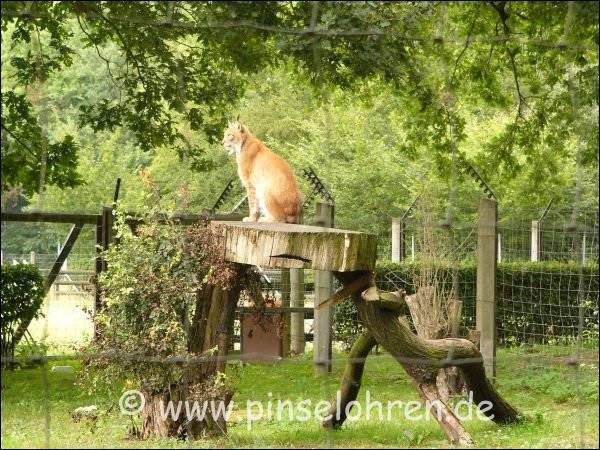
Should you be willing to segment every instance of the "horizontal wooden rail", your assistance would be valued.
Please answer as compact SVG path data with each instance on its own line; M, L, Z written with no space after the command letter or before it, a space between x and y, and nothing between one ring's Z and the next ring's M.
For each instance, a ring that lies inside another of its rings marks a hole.
M95 224L100 216L99 214L78 214L60 213L38 212L1 212L0 220L5 221L28 222L70 223L89 224Z
M40 212L1 212L1 221L32 222L65 223L96 224L101 218L101 214L80 214L62 213ZM243 214L217 214L208 213L204 214L177 214L170 216L163 214L156 215L156 220L163 223L171 221L179 223L183 225L190 225L203 220L214 221L237 221L243 218ZM140 215L129 211L127 215L131 216L131 220L141 220Z
M82 286L95 286L95 284L91 282L87 281L56 281L52 284L55 285L61 285Z
M57 274L57 276L66 275L93 275L96 273L93 271L87 271L83 270L81 271L62 271ZM49 272L50 270L49 268L39 269L43 273Z
M310 319L314 317L314 308L310 307L278 307L266 308L259 310L254 307L239 307L235 310L239 313L244 313L251 314L255 313L264 314L270 314L293 313L304 313L305 317Z

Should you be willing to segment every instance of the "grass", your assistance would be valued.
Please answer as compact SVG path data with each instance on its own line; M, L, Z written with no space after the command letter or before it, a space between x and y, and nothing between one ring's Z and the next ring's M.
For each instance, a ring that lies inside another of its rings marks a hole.
M174 439L155 439L144 441L125 439L131 419L120 414L117 407L107 413L111 401L107 396L89 395L76 386L79 361L52 361L45 370L41 367L2 372L2 448L29 447L88 448L132 448L311 447L429 447L442 448L450 447L434 419L411 421L395 413L391 421L381 421L376 417L346 423L340 431L323 431L315 418L305 422L264 420L254 423L249 433L245 419L246 400L261 401L266 408L267 401L312 399L314 405L317 401L333 399L343 370L343 354L337 354L333 374L327 378L314 376L309 355L271 364L232 364L227 371L237 390L234 399L237 406L229 425L229 437L188 442ZM571 348L538 346L499 350L497 387L503 395L529 418L524 423L500 427L491 422L478 420L464 421L478 447L492 448L573 447L598 447L598 350L585 350L583 363L577 367L566 364ZM401 400L405 402L418 399L410 381L397 363L387 355L371 355L367 363L359 401L364 406L367 389L374 400ZM85 420L77 423L71 419L71 413L77 406L98 405L101 412L95 426ZM74 366L74 372L51 372L51 366L67 364Z

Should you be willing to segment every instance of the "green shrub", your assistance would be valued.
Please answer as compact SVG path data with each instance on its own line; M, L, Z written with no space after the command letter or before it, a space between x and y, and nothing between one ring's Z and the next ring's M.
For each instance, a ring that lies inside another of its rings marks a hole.
M27 323L40 316L40 309L45 296L44 279L37 267L33 265L20 264L18 265L2 265L1 276L1 334L2 358L10 358L14 356L15 340L15 332L22 323Z
M598 265L579 266L575 263L541 262L512 262L498 264L496 282L498 339L501 344L514 345L525 343L567 343L575 340L579 329L579 310L581 305L584 325L582 335L585 341L597 346L598 338ZM458 262L454 268L449 262L440 262L438 266L443 289L449 291L451 287L453 269L458 279L458 298L463 301L462 334L466 336L466 331L475 327L475 313L477 268L473 262ZM378 263L376 270L377 286L383 290L404 289L409 295L415 292L414 280L421 267L419 261L397 263L383 261ZM361 329L356 309L351 302L347 302L341 307L336 308L334 327L336 337L348 347Z

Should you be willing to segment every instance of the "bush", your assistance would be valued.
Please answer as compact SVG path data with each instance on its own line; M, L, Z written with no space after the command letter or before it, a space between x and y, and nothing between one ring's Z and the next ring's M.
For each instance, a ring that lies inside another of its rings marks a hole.
M17 343L15 333L21 324L27 323L40 316L40 309L45 297L44 278L36 266L25 264L17 265L2 265L1 278L1 334L2 358L12 358L14 354L14 349Z
M184 373L183 364L162 364L166 361L199 356L198 350L193 350L198 334L204 335L200 321L208 314L210 305L203 303L202 290L209 285L228 289L236 273L231 265L222 260L223 252L218 241L211 230L201 223L186 228L173 222L158 223L149 212L134 236L126 222L127 215L116 213L114 225L119 242L103 253L108 268L98 277L104 303L94 318L97 334L96 339L88 345L86 351L97 355L81 371L81 384L90 390L112 389L117 381L126 382L128 386L150 393L162 392L164 388L181 382ZM247 289L251 283L249 275L243 281ZM253 278L258 286L257 273ZM211 355L215 349L205 351Z
M115 227L120 240L118 246L114 245L102 254L107 262L107 268L98 279L105 305L95 316L94 320L98 336L87 348L88 352L106 356L96 357L82 370L82 380L85 386L91 390L111 387L115 380L122 381L126 380L137 389L141 386L157 387L167 385L174 375L170 366L148 363L152 357L167 358L187 353L183 323L189 323L197 280L189 276L183 256L184 242L181 228L171 224L162 226L153 221L139 226L137 235L133 235L126 224L124 215L118 213L115 217ZM111 354L123 356L115 358Z
M587 342L598 342L598 265L586 265L581 267L575 263L540 262L512 262L498 264L496 284L498 341L502 344L513 345L524 343L567 343L576 339L579 326L579 306L581 302L584 322L583 337ZM459 299L463 301L462 335L466 335L467 330L475 328L476 285L477 271L476 264L469 262L460 262L455 267L442 261L439 265L443 282L442 289L451 289L452 271L456 269ZM397 263L385 261L377 263L376 278L378 287L383 290L404 289L409 295L415 292L414 279L421 266L418 261ZM347 348L362 329L355 306L351 302L347 302L336 310L334 328L336 336Z

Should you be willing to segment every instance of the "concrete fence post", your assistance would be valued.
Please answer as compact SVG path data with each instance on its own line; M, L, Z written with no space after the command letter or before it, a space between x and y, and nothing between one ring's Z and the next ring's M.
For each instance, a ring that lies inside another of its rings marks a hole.
M541 226L540 221L536 220L531 222L531 261L540 261L541 251Z
M502 262L502 234L500 233L498 233L497 238L497 261L498 263Z
M404 241L404 224L401 218L395 216L392 220L392 261L399 262L403 260L405 256Z
M315 271L314 277L315 295L314 325L313 354L313 364L317 373L321 374L325 374L331 371L332 367L332 320L334 309L331 305L318 309L316 307L322 302L328 299L333 293L333 273L326 271ZM315 225L326 227L334 227L334 208L333 204L326 202L318 201L316 204L316 214Z
M487 376L493 379L496 373L495 359L496 355L496 296L497 236L497 202L489 199L481 199L479 207L478 240L477 247L477 277L476 300L476 328L480 335L480 347Z

